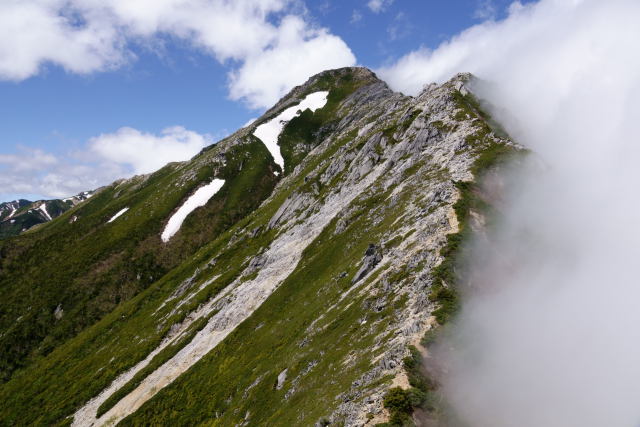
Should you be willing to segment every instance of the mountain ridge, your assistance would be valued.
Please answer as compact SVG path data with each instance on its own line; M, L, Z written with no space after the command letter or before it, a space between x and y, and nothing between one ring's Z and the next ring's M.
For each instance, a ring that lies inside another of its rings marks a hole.
M36 356L0 388L3 418L10 423L101 425L107 423L192 425L197 423L296 425L331 422L365 426L411 415L387 406L386 393L395 386L432 394L434 390L417 389L414 373L403 362L414 350L425 351L420 339L457 310L454 263L460 240L469 232L469 209L480 211L474 179L504 155L520 148L495 132L470 91L471 75L461 73L442 85L431 85L415 98L393 92L368 69L348 68L324 72L296 88L256 121L186 162L171 164L155 174L108 187L83 207L94 207L102 223L125 207L132 207L115 222L125 231L138 211L133 202L146 189L151 195L188 184L154 218L149 230L140 241L158 241L163 223L188 195L213 178L226 179L224 187L204 207L194 210L169 246L179 248L180 239L194 239L181 258L124 301L111 305L103 316L58 340L49 353ZM305 96L323 90L329 91L326 105L316 111L306 110L285 125L278 141L286 165L282 172L253 130ZM266 184L257 200L233 216L228 201L247 197L260 181ZM204 234L199 229L222 215L231 215L224 225ZM41 410L24 415L25 404L34 399L41 401ZM51 302L48 309L52 319L58 305ZM60 218L38 232L65 222ZM233 184L244 191L230 192ZM256 164L253 175L245 171ZM105 228L94 221L91 227Z

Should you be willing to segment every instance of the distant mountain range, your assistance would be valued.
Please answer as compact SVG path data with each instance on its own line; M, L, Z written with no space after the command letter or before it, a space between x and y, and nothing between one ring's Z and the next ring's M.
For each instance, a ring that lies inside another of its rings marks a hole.
M67 198L61 199L30 201L25 199L21 199L8 202L0 203L0 239L17 235L30 229L35 226L52 220L82 202L86 200L94 194L94 191L85 191Z

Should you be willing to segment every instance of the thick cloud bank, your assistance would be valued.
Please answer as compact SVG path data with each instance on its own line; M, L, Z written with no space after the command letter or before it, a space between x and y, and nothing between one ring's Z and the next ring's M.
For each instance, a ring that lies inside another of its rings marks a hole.
M640 115L640 3L636 0L544 0L532 5L513 4L505 21L484 23L469 29L433 51L419 50L400 59L395 65L379 71L396 89L415 94L426 81L443 81L456 72L469 71L488 82L477 89L495 108L492 113L505 124L512 137L535 151L535 163L514 171L509 177L499 231L474 245L472 266L475 288L466 291L464 308L445 347L455 349L446 355L449 371L443 386L456 412L470 425L484 427L639 426L640 420L640 316L639 227L640 142L637 131Z

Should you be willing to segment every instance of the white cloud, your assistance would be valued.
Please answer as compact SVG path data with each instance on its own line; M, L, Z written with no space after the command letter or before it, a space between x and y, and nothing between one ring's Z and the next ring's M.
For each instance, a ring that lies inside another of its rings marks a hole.
M234 68L232 75L243 74L245 66L254 67L256 63L270 63L270 58L293 53L302 55L311 61L314 67L295 67L299 74L287 73L298 81L309 77L309 73L338 65L345 66L354 64L353 55L345 43L322 28L316 28L304 19L296 0L34 0L27 2L19 0L0 1L0 79L21 80L38 74L46 63L58 65L70 72L83 74L117 68L135 58L133 47L138 43L152 43L167 35L184 40ZM241 83L235 81L234 93L245 92L254 97L247 100L252 105L256 106L256 99L266 100L259 107L269 107L285 90L276 75L275 82L279 87L276 97L272 87L238 87ZM297 12L296 18L302 28L290 34L300 38L284 44L282 39L290 30L292 17L286 15ZM267 77L282 70L266 68L261 72ZM315 45L321 45L323 49L313 51ZM344 62L338 62L333 58L341 58ZM304 51L294 51L295 47Z
M108 184L117 179L155 171L170 162L188 160L206 146L213 142L211 136L198 134L178 126L165 129L158 135L142 132L132 128L124 127L113 133L103 134L89 140L81 151L56 155L37 149L21 148L16 154L0 155L0 200L7 200L18 194L29 194L50 198L61 198Z
M16 156L14 163L0 165L0 200L9 200L17 197L60 198L76 194L84 190L93 189L111 182L118 178L124 177L132 174L129 170L118 164L96 160L96 162L83 164L67 156L55 156L46 154L55 160L47 164L29 168L22 167L18 165L37 162L32 153L23 152Z
M156 170L170 162L188 160L206 146L212 143L211 137L207 135L202 135L179 126L163 129L159 136L148 133L144 133L132 128L124 127L114 133L104 134L91 139L89 144L91 152L96 153L100 158L120 164L130 165L134 174L145 174Z
M640 231L636 225L640 203L636 195L640 177L637 123L640 116L640 52L636 47L640 36L640 3L635 0L543 0L537 3L511 6L507 20L474 26L433 51L426 49L415 51L379 72L395 88L414 94L428 81L442 81L459 71L470 71L486 81L476 90L495 107L493 113L516 139L534 150L539 163L512 172L499 229L490 241L475 242L472 270L477 288L466 292L464 308L445 347L456 349L444 359L449 373L443 380L449 400L462 418L473 426L632 426L640 421L640 328L640 319L637 262Z
M26 147L18 146L19 154L0 154L0 165L4 164L17 171L28 171L39 170L43 168L49 167L57 163L57 158L51 154L47 153L40 149L33 149Z
M369 0L367 4L367 7L374 13L379 13L383 12L392 4L394 0Z
M347 46L340 38L330 34L324 29L308 29L304 22L299 17L289 16L284 18L279 29L277 38L272 47L256 55L249 56L241 69L231 74L230 95L233 100L246 99L252 108L270 107L288 90L292 87L303 83L310 76L326 69L355 64L355 58Z
M8 0L0 3L0 79L21 80L38 73L42 62L50 62L58 64L71 72L82 73L102 70L122 65L128 53L122 49L123 40L111 23L101 19L90 19L82 26L75 25L71 11L62 0L42 1L32 1Z

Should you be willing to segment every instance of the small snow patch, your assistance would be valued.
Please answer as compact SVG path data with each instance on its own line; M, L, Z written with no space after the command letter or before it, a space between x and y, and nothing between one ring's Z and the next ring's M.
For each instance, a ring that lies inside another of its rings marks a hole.
M107 221L107 223L111 223L112 222L129 210L129 207L125 207L114 215L112 218Z
M189 214L197 208L205 205L213 195L214 195L221 189L225 182L224 180L218 179L213 179L211 183L200 188L184 202L184 203L170 218L161 236L162 242L168 242L173 235L179 230L183 222Z
M277 380L277 384L276 389L280 390L283 387L286 380L287 376L288 369L285 369L278 375Z
M292 119L297 116L303 111L307 109L314 111L323 107L327 101L328 91L321 91L307 95L303 101L298 105L287 108L277 116L271 120L258 126L252 134L258 138L264 143L274 159L275 163L279 165L284 172L284 160L281 154L280 149L277 143L280 134L286 124Z

